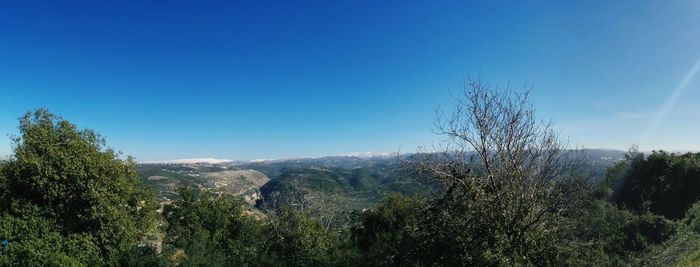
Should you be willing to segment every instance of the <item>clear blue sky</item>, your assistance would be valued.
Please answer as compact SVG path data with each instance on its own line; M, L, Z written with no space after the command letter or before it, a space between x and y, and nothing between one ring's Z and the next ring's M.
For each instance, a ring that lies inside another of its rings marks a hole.
M700 149L700 78L691 73L700 58L700 1L516 1L483 3L458 1L217 1L5 1L0 2L0 154L11 154L11 144L6 135L16 133L17 118L29 109L45 107L83 127L93 128L105 136L109 145L141 160L205 157L245 159L313 156L365 151L409 151L440 139L431 133L435 107L451 105L449 90L459 89L465 73L478 74L491 84L532 84L539 117L552 120L573 145L623 149L637 143L644 149Z

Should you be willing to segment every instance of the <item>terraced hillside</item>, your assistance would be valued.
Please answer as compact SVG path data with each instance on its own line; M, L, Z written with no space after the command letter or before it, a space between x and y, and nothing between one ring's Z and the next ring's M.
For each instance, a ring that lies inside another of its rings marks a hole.
M224 166L205 164L140 164L138 167L138 173L144 183L155 190L161 202L166 202L178 198L175 190L179 183L183 183L206 189L215 194L228 195L234 197L240 197L252 204L260 197L259 188L270 180L266 175L256 170L236 169L232 169Z

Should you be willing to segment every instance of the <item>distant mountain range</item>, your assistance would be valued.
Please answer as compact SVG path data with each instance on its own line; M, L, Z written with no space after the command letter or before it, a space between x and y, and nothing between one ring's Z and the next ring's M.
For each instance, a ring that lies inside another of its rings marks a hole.
M256 161L225 161L207 158L152 162L139 164L137 170L143 182L148 186L155 190L162 204L166 204L178 198L175 192L176 187L182 183L206 190L214 194L240 198L251 204L261 207L298 201L300 197L312 208L335 207L341 210L359 210L375 205L389 194L414 195L427 195L437 190L437 186L403 171L404 155L400 158L387 153L356 154L315 158L302 158Z
M219 164L223 163L232 162L232 160L225 159L207 158L194 158L192 159L177 159L173 160L155 161L147 161L141 162L139 163L148 164L195 164L199 163L214 164Z
M369 160L381 160L403 158L409 157L415 153L407 153L403 154L384 152L358 152L336 155L316 157L299 157L275 159L236 160L212 158L203 158L181 159L158 161L150 161L138 162L141 164L202 164L225 165L229 166L253 164L295 162L300 163L321 163L325 162L333 165L332 162L342 165L348 165L340 162L346 161ZM606 159L614 160L623 158L626 151L611 149L583 149L584 153L593 160ZM673 151L679 153L688 151ZM342 166L328 166L331 167L344 167Z
M218 158L202 158L180 159L157 161L148 161L138 162L141 164L214 164L237 165L252 163L271 162L301 161L316 160L326 158L358 158L362 159L381 158L388 158L397 156L397 153L379 152L357 152L353 153L350 153L338 155L317 157L299 157L275 159L266 159L244 160L216 159Z
M238 161L212 158L199 158L139 163L137 170L143 181L155 190L161 199L166 202L176 198L175 189L179 183L183 183L206 189L213 193L242 198L252 204L264 201L271 203L282 203L293 201L301 195L318 206L323 206L324 202L331 202L345 210L353 210L365 208L376 204L388 194L412 195L417 194L429 194L439 189L428 181L403 171L406 160L410 160L419 154L401 154L366 152L311 158L294 158L267 160ZM626 151L606 149L583 149L593 179L602 179L608 167L624 158Z

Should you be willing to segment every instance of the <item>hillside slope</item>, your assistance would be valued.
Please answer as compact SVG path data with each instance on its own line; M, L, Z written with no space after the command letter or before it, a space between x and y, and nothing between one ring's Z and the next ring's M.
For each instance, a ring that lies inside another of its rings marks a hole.
M281 204L304 205L314 208L331 205L344 211L359 210L373 206L390 194L413 195L422 195L426 196L439 191L439 187L434 184L430 184L413 177L401 173L396 166L380 165L376 166L350 169L313 167L293 169L284 172L279 176L261 187L262 198L263 202L258 204L276 206Z
M206 189L215 194L227 195L234 197L240 197L252 204L260 197L259 188L270 180L265 174L255 170L247 170L229 169L226 167L207 164L140 164L138 167L138 173L144 183L155 190L161 202L167 202L178 197L174 189L181 183L192 185L202 189Z

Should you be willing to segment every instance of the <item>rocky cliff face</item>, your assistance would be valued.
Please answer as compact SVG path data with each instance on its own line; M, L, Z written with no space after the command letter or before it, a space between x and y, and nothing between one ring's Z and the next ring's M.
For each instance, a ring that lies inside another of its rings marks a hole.
M214 166L207 164L147 164L139 165L138 172L144 182L155 190L160 198L166 202L177 198L175 190L178 184L183 183L207 190L215 194L222 195L226 195L243 198L247 202L253 204L261 197L259 188L270 180L265 174L256 170L242 169L232 169L222 166Z
M205 173L201 177L207 180L208 188L214 192L222 194L226 194L234 196L241 196L247 203L254 204L261 196L259 188L270 180L267 176L260 172L255 170L227 170L225 171Z

